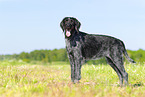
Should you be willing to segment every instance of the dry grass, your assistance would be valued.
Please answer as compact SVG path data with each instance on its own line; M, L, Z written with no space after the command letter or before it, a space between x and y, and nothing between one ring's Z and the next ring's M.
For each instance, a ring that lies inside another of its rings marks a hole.
M3 97L105 97L134 97L138 96L141 97L145 97L145 85L144 87L145 79L145 65L143 64L125 64L126 70L129 74L129 86L123 87L119 87L118 84L119 80L116 73L113 70L109 65L84 65L82 68L82 78L79 84L72 84L70 81L70 66L63 63L54 63L50 65L29 64L21 62L6 61L4 62L0 62L0 96Z

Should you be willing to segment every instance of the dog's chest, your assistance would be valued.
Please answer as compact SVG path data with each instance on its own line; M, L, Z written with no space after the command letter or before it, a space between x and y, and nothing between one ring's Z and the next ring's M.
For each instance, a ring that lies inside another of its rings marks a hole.
M66 48L69 54L70 53L74 51L78 51L76 50L81 49L81 45L80 41L71 41L67 39L65 39L66 44Z

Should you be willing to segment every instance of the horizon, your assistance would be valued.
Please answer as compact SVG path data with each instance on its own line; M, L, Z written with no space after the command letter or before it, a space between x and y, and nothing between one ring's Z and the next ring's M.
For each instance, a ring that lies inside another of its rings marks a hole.
M37 49L27 52L23 51L19 53L7 54L0 54L1 55L14 55L14 54L18 55L24 52L25 53L30 53L36 50L40 51L41 50L51 50L52 51L56 49L58 50L62 49L66 49L64 48L56 48L52 49ZM141 50L145 51L145 50L140 48L141 49L135 50L130 50L132 51L136 51ZM131 49L126 49L129 50Z

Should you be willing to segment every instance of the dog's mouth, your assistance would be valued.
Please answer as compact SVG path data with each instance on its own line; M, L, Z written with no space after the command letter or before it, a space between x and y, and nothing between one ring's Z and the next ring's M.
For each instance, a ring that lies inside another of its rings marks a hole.
M68 38L69 37L71 36L71 32L67 30L66 30L65 34Z
M69 26L70 27L66 27L65 33L66 37L70 37L71 36L71 32L73 29L73 27Z

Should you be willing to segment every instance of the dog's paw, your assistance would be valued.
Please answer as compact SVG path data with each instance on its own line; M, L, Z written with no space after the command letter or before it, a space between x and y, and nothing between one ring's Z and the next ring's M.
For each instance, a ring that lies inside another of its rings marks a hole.
M74 84L79 83L79 80L74 80L73 82Z

